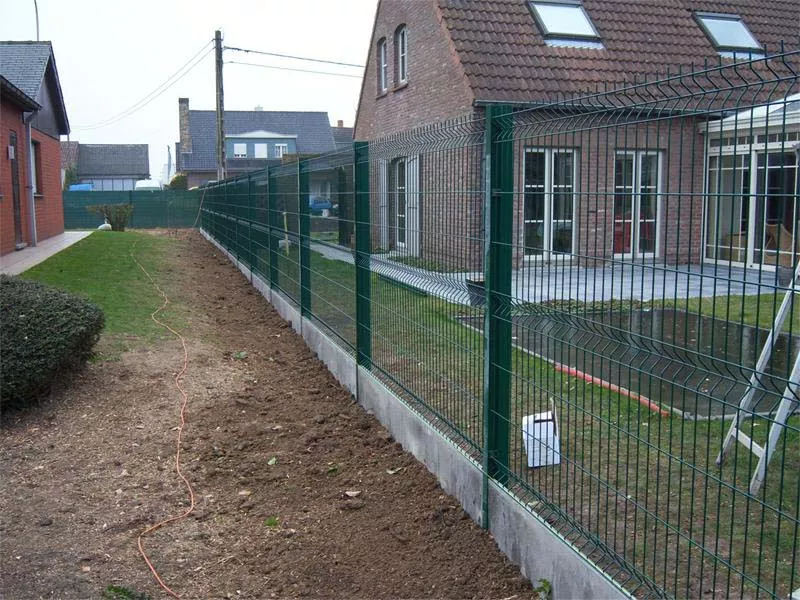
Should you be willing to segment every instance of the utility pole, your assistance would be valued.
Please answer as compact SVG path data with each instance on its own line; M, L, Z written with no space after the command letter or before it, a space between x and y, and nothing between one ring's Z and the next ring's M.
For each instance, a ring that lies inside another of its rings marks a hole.
M216 110L217 132L217 180L225 180L226 162L225 150L224 105L223 74L222 35L220 29L215 32L215 54L216 76Z

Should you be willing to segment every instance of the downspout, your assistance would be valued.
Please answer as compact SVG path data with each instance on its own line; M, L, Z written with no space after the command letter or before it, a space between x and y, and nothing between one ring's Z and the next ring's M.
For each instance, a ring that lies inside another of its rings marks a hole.
M37 246L37 238L36 219L34 195L34 184L35 168L34 164L35 158L33 150L33 146L31 130L31 121L36 115L38 111L33 111L28 113L24 113L23 122L25 126L26 146L28 150L27 173L27 179L29 223L29 246Z

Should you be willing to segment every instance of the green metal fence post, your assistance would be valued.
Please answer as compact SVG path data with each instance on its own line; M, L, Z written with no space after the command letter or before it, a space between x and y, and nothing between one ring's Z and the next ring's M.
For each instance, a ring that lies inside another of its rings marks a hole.
M355 142L354 151L354 184L355 230L356 316L357 326L356 333L357 363L367 369L371 368L372 343L371 334L371 285L370 252L371 247L370 216L369 148L367 142Z
M273 174L273 168L269 167L268 172L268 220L269 238L268 243L269 253L269 283L271 289L275 289L279 282L277 262L279 249L277 233L277 189L276 178Z
M248 254L247 265L250 270L251 278L252 283L253 272L254 266L252 241L253 237L253 209L252 186L252 176L248 173L247 180L247 195L248 217Z
M306 316L311 316L311 280L310 257L310 213L309 198L310 178L308 160L298 160L298 187L299 191L298 200L300 247L300 275L301 291L300 295L301 315Z
M512 361L511 357L512 327L510 316L514 194L513 117L511 107L505 105L487 106L485 143L488 179L486 183L486 226L484 236L488 235L485 246L486 259L484 265L486 307L484 328L486 338L485 349L484 428L485 434L484 461L488 476L502 483L506 482L509 464L509 434Z

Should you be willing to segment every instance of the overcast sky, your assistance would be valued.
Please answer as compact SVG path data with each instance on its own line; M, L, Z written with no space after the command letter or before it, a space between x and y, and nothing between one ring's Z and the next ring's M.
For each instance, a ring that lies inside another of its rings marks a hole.
M362 65L366 61L377 0L38 0L40 39L52 41L71 128L70 140L86 143L149 143L151 177L159 179L167 157L167 145L178 141L177 97L189 97L191 109L215 109L213 52L208 53L191 72L139 110L106 126L92 128L124 113L169 78L213 39L215 29L222 29L225 45ZM297 61L226 51L223 59L293 68L343 73L359 77L341 77L226 64L224 68L225 106L227 110L251 110L258 104L266 110L304 110L327 111L333 126L339 118L351 127L354 121L363 69ZM0 40L36 40L34 0L0 0Z

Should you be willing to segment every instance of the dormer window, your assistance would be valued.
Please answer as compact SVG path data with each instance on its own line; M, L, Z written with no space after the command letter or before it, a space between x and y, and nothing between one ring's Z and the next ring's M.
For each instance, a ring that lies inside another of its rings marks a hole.
M234 143L234 158L247 158L247 143Z
M530 0L529 6L540 29L549 45L564 46L575 46L595 48L603 48L599 35L580 0Z
M396 30L395 35L396 72L396 77L395 84L398 85L408 82L408 33L406 25L402 25Z
M699 12L694 14L698 23L717 50L724 55L732 53L752 54L763 55L763 49L756 39L738 15Z
M378 90L380 94L386 91L388 87L388 69L387 46L386 39L382 38L378 43L377 48L378 83Z

